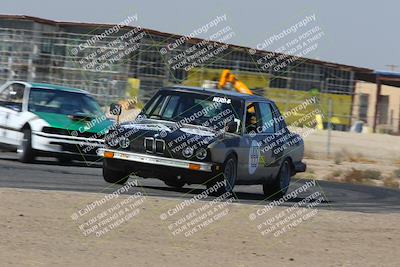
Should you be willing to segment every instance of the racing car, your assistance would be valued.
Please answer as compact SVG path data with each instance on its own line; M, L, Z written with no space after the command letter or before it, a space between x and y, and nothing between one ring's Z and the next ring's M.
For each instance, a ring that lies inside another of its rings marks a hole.
M181 187L187 184L205 184L208 188L222 183L220 192L231 192L234 186L240 184L262 184L265 196L281 197L286 193L292 176L298 172L304 172L307 166L302 161L304 150L304 142L298 134L290 132L274 102L259 96L239 93L231 91L178 86L164 88L158 91L148 102L135 120L118 124L105 135L105 148L99 150L99 155L103 156L103 179L110 183L124 184L131 174L147 178L157 178L174 187ZM114 104L109 108L114 110L118 107Z
M114 123L105 117L98 104L92 96L84 90L49 84L12 81L0 86L0 145L4 148L16 150L20 161L25 162L33 162L37 156L54 156L64 163L73 159L82 160L89 160L98 159L97 150L103 146L103 139L107 129Z

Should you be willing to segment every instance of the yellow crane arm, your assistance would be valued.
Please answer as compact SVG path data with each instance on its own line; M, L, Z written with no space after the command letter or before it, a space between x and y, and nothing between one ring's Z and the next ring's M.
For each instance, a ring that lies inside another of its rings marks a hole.
M221 89L225 88L228 83L230 83L234 89L240 93L252 95L253 94L251 90L242 82L235 77L229 70L225 69L222 73L220 79L218 83L218 88Z

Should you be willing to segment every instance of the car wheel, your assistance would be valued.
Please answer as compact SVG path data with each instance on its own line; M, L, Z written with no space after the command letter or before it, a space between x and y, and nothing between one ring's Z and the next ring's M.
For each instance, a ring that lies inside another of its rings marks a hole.
M289 187L289 186L291 179L291 173L292 175L290 162L287 158L282 164L279 171L278 176L271 182L268 181L263 184L263 189L265 197L277 199L285 195Z
M110 169L103 164L103 177L105 181L109 183L118 184L122 185L125 184L129 177L129 173L118 171L117 171Z
M216 194L221 195L227 192L232 192L236 182L237 176L237 161L235 157L234 156L230 156L224 161L222 172L218 175L219 177L214 178L209 182L211 183L207 183L207 188L210 188L217 184L218 182L222 181L224 182L224 186L222 186L218 187Z
M174 177L170 178L168 180L164 180L164 183L168 186L172 187L179 188L183 187L186 183L186 182L180 179L178 179Z
M23 139L17 150L18 155L19 159L20 162L29 163L33 162L35 159L35 152L33 148L32 147L32 136L31 131L29 128L25 128L22 130L23 134Z

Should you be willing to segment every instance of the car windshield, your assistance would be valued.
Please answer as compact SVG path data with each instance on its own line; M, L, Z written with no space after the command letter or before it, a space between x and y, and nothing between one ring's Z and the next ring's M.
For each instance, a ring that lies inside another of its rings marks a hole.
M145 107L142 113L144 115L148 118L166 120L189 124L200 125L213 128L214 130L218 130L225 126L227 122L233 121L237 123L237 132L240 131L242 124L242 108L241 101L223 96L216 96L191 93L177 92L173 91L169 92L163 91L153 97Z
M28 110L34 112L44 112L61 114L70 115L78 114L92 117L96 116L100 116L102 112L97 102L90 96L83 93L59 90L54 90L39 88L31 88L29 97Z

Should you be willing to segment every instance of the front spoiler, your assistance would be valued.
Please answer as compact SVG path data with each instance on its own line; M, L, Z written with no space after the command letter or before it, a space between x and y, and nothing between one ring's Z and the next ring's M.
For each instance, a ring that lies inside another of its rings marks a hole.
M109 152L112 157L108 156L106 158L110 158L130 161L157 165L180 168L191 170L201 171L208 172L213 172L213 164L209 163L197 162L193 161L162 157L160 156L150 155L139 153L128 152L116 150L108 149L98 149L98 155L105 158L104 154L105 152Z

